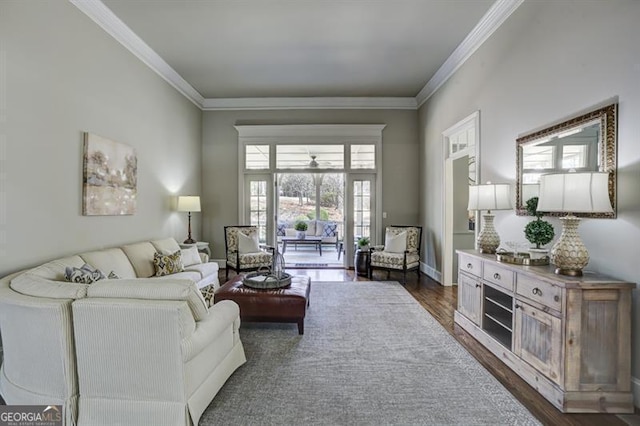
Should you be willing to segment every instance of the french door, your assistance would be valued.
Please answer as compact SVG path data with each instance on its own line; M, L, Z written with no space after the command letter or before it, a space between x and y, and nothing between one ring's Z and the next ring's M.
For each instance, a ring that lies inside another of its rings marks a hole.
M272 243L272 234L274 231L274 192L273 190L274 186L273 175L269 174L250 174L245 176L244 182L245 184L244 193L245 197L244 202L244 224L247 224L258 227L260 243Z
M354 251L358 238L363 237L369 238L371 243L375 243L377 237L376 232L377 228L376 217L377 204L376 199L376 174L369 174L354 173L348 175L347 182L347 212L344 245L346 258L353 259Z

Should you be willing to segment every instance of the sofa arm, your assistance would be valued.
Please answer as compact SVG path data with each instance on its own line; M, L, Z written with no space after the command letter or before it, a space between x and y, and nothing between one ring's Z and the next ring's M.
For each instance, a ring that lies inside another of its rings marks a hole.
M207 304L202 295L193 281L184 279L162 280L150 278L133 279L101 280L90 285L87 291L87 297L92 298L118 298L152 300L169 300L186 301L196 321L200 321L208 316L208 309Z
M226 330L230 327L237 327L239 324L239 307L234 301L225 300L217 303L210 308L208 317L203 320L196 323L196 331L190 336L182 341L182 347L183 361L186 362L192 359L198 354Z

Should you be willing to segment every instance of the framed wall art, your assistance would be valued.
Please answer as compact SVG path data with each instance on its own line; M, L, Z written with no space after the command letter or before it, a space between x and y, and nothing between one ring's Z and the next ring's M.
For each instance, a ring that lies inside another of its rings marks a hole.
M131 215L135 213L137 200L137 158L135 149L125 144L116 142L88 132L84 134L83 195L82 211L84 216Z

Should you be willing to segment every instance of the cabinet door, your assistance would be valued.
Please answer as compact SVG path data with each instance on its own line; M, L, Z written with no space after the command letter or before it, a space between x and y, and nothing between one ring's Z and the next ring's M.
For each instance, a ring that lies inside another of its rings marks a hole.
M561 319L524 303L516 299L514 353L534 367L550 379L559 384L563 382L562 367L562 334Z
M458 286L458 311L472 321L477 325L480 325L481 315L481 289L482 289L481 285L477 279L463 273L459 273Z

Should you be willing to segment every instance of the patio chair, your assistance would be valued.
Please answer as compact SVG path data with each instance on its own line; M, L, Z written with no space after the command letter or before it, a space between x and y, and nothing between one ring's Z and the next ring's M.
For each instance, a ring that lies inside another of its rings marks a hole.
M403 271L403 277L402 284L406 284L406 272L415 270L419 278L420 268L420 255L422 227L418 226L394 225L386 228L385 239L385 245L372 246L370 250L370 255L368 271L369 278L373 279L373 270L378 269L387 271L387 279L389 279L391 271Z
M275 248L270 246L260 245L258 241L258 230L257 226L234 225L235 226L225 226L226 271L225 276L228 281L229 270L232 269L237 273L255 271L263 267L270 267L275 253Z

